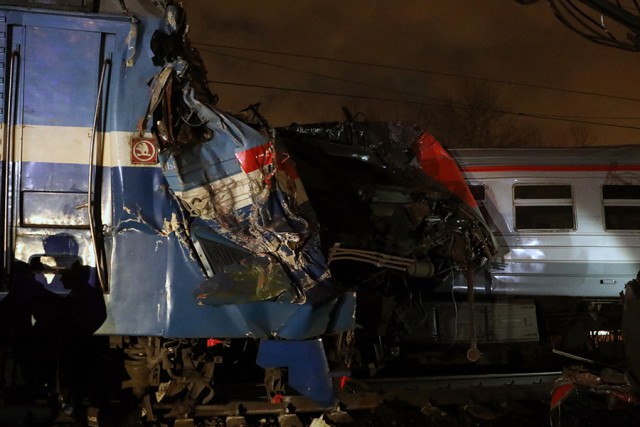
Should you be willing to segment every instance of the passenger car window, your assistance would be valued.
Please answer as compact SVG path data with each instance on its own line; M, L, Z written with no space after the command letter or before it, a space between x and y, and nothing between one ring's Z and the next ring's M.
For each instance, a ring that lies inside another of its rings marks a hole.
M513 190L513 197L515 217L515 230L575 230L574 204L571 185L528 185L514 185Z
M602 195L604 212L605 230L640 230L640 185L603 185L602 190Z

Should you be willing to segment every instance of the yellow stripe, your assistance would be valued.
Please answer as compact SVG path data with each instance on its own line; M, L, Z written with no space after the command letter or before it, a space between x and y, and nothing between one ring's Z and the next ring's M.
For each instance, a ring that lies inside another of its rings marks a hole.
M72 164L89 164L89 158L91 139L91 128L85 127L33 126L19 126L15 128L15 160L26 162L46 162ZM121 166L150 167L157 167L157 165L131 165L131 139L137 136L137 132L111 132L106 134L98 133L96 142L102 147L100 159L97 164L108 167ZM4 125L0 123L0 142L4 148L5 138ZM151 137L148 133L145 137Z

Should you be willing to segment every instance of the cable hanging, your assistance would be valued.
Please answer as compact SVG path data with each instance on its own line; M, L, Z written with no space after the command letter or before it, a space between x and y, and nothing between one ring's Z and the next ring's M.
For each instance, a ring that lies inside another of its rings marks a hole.
M555 15L563 24L576 33L585 38L596 43L629 51L640 51L640 5L637 0L547 0ZM533 4L537 0L515 0L520 4Z

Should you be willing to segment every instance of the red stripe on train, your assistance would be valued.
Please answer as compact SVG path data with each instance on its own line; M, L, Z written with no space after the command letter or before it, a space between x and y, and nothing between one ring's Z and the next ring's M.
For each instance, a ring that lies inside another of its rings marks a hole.
M273 144L271 141L267 143L235 154L244 172L249 173L272 164L274 160ZM287 153L283 153L278 156L277 164L289 177L289 178L294 180L300 178L293 162Z
M546 172L550 171L567 172L602 172L625 171L640 171L640 164L626 164L624 165L515 165L493 166L466 166L461 168L463 172Z

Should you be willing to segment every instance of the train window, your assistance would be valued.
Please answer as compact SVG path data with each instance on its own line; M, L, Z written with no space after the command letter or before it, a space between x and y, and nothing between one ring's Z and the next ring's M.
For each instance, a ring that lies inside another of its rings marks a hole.
M603 185L602 192L604 210L605 230L640 230L640 186L636 185Z
M640 201L640 185L603 185L602 189L603 193L603 200L617 199L621 199L626 200L636 199Z
M571 199L571 187L568 185L516 185L514 188L514 199Z
M571 186L567 185L514 185L515 230L575 230L574 206Z

